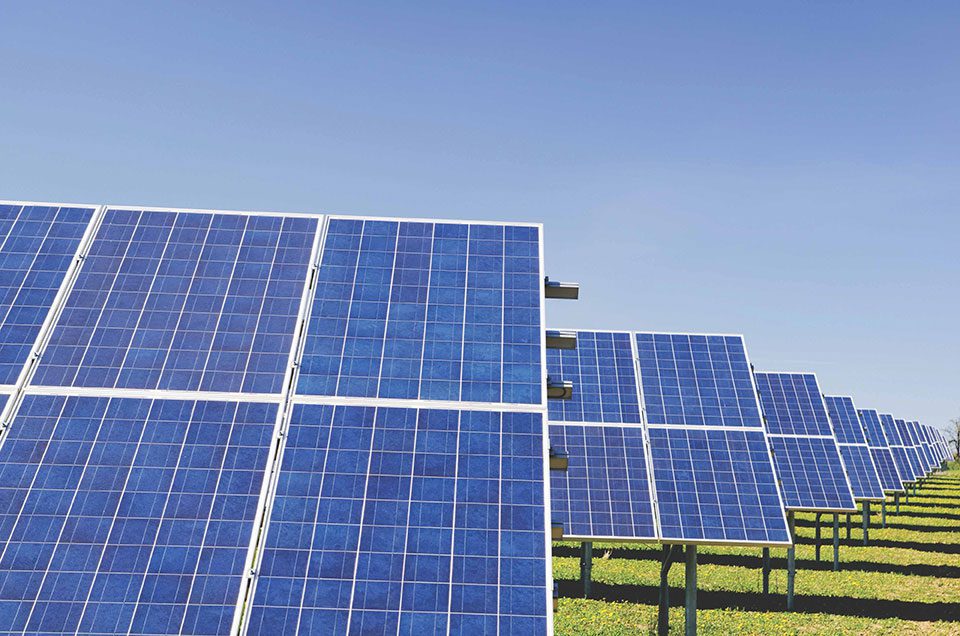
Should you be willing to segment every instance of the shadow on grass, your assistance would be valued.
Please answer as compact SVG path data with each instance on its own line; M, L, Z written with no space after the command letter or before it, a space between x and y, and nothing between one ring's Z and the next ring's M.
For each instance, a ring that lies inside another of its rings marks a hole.
M900 521L900 516L893 518L888 514L886 528L882 528L877 517L871 515L870 532L888 529L903 530L923 533L942 532L954 532L957 528L950 526L940 526L904 523ZM832 537L832 519L821 521L821 533L824 538ZM795 526L804 528L815 529L816 525L814 521L796 519ZM851 528L862 528L862 518L859 514L852 519ZM845 536L846 530L845 520L841 519L840 527L841 536ZM938 515L930 515L935 518L944 518Z
M960 566L915 564L911 565L902 565L864 561L841 561L840 566L842 571L856 571L899 574L943 578L960 578ZM757 556L716 554L702 552L698 553L698 563L723 566L741 567L758 570L762 569L762 559L758 551ZM797 559L797 569L812 571L832 571L832 544L824 544L822 554L823 558L820 562L812 559ZM633 550L615 550L611 559L659 562L662 553L655 551ZM562 546L553 546L553 557L579 557L579 549ZM786 570L786 558L771 555L771 567L776 570Z
M960 554L960 544L927 543L878 539L871 537L869 541L869 547L886 547L906 549L927 552L936 552L946 554ZM811 545L815 544L814 537L799 536L796 540L797 544ZM853 546L862 545L862 541L853 540L848 544ZM825 544L825 540L821 540L821 545ZM944 532L949 532L949 530L944 530Z
M960 521L960 514L939 513L916 511L907 511L903 510L898 514L893 514L888 510L887 518L889 523L903 518L918 518L941 519L953 521Z
M896 618L927 621L954 620L960 615L960 603L930 603L890 600L862 599L858 598L796 595L794 612L817 613L876 618ZM736 608L749 611L785 611L785 597L781 594L764 595L760 593L699 590L697 596L697 609L723 609ZM593 581L591 598L614 602L629 602L655 606L658 602L658 588L651 586L627 585L611 585ZM577 580L558 580L559 596L569 598L583 598L583 590L581 582ZM670 606L682 606L684 599L684 590L680 588L670 588Z

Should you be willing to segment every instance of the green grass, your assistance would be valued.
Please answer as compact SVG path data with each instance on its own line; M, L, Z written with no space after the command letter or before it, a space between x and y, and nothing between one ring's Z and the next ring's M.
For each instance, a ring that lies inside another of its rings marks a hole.
M840 572L832 571L832 517L823 514L821 563L815 561L813 514L797 515L796 612L785 611L786 574L784 568L785 549L770 550L774 561L770 581L770 595L763 596L759 549L704 547L698 548L699 634L960 634L960 613L960 466L955 466L929 480L907 504L901 503L899 515L888 505L887 528L880 528L880 505L873 504L868 546L862 546L861 517L855 514L850 541L846 539L845 518L841 518ZM655 633L656 622L656 589L659 583L660 547L631 544L594 544L593 577L596 599L573 598L579 587L578 544L557 544L553 561L554 575L567 597L561 598L554 618L557 636L605 636ZM673 605L680 605L684 586L683 562L673 565L669 577ZM671 634L683 633L683 607L671 608Z

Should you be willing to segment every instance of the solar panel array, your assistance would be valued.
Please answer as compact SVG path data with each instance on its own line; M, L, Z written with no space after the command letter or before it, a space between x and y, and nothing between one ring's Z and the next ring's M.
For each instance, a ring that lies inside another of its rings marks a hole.
M337 629L362 633L387 631L546 632L550 620L546 472L542 262L539 226L338 219L318 216L149 209L3 205L0 216L0 412L12 392L18 396L0 449L0 631L24 633L250 633Z
M878 411L872 409L858 409L857 414L864 429L869 449L880 479L884 492L899 492L903 490L903 484L904 480L900 474L891 449L884 434Z
M884 496L880 478L869 449L865 433L857 414L852 398L843 396L825 396L824 399L832 425L847 472L855 500L882 500Z
M915 442L922 456L924 468L928 472L932 470L936 465L927 442L922 433L919 422L911 420L908 424Z
M658 536L653 505L647 447L641 416L632 337L629 332L606 332L578 331L576 349L547 351L547 369L550 376L574 382L574 392L570 400L549 401L549 433L551 446L568 454L567 471L551 471L551 521L562 526L565 538L590 540L605 538L625 540L653 540Z
M906 452L906 455L914 480L918 480L925 476L925 471L923 467L919 452L913 440L905 420L901 419L894 419L895 425Z
M538 226L393 221L331 218L328 222L281 459L275 497L271 503L247 625L250 634L302 631L322 633L544 633L550 623L544 369L543 284Z
M756 382L774 455L774 460L787 509L820 511L824 512L856 510L851 486L816 378L812 373L755 373Z

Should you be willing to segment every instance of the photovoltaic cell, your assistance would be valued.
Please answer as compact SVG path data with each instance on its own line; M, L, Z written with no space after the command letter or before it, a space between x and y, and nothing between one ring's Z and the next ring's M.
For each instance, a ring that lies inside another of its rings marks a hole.
M636 337L644 404L649 425L664 424L761 427L762 423L754 388L742 338L737 336L637 333Z
M755 373L756 382L774 455L774 462L781 485L786 508L797 510L842 511L856 509L853 492L816 378L812 373Z
M866 436L857 414L852 398L837 396L825 396L824 399L847 474L849 478L854 500L878 500L884 498L882 484L867 444Z
M922 467L919 452L914 443L904 419L894 419L895 425L906 452L906 456L913 476L915 480L919 479L926 475Z
M641 419L636 375L631 336L628 332L607 332L577 331L577 349L567 350L548 349L547 354L547 372L550 377L570 381L574 384L573 396L567 400L548 400L550 422L629 423L640 423Z
M650 427L650 435L661 532L664 542L698 540L722 542L737 541L761 543L790 541L763 430L691 429L680 427Z
M883 432L878 412L872 409L859 409L858 416L865 430L869 449L879 476L883 490L896 492L903 490L903 480L897 468L892 451L887 442Z
M63 633L228 634L234 614L278 406L247 403L26 395L0 449L0 624L6 632L37 634Z
M322 258L297 384L297 393L305 395L538 404L543 402L541 302L543 298L539 227L330 218Z
M884 434L891 450L896 467L903 483L911 483L915 481L915 476L908 453L892 415L880 413L879 416Z
M94 213L92 208L0 204L0 384L10 385L16 382L36 343L40 329L50 310L67 272L75 258L83 235Z
M927 442L923 436L919 422L915 421L911 421L907 423L911 427L911 432L916 442L922 456L927 473L934 468L935 464Z
M108 209L104 217L35 374L33 384L47 386L193 390L279 394L286 370L318 219L259 215Z
M543 426L541 414L295 404L248 625L252 634L311 633L363 633L380 634L465 633L535 634L547 632L547 574Z
M561 524L565 538L589 540L606 537L620 539L653 539L657 537L642 427L638 426L598 426L550 423L550 443L568 454L568 468L564 471L551 471L551 522Z

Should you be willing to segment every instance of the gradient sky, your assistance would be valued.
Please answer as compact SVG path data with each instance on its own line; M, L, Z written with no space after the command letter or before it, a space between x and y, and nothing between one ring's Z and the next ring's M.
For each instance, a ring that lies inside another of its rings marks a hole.
M268 3L59 3L28 2L0 8L0 199L539 221L545 222L548 274L582 283L580 302L551 301L548 319L552 326L744 333L754 364L761 370L816 371L825 393L853 395L856 404L941 426L960 413L960 6L953 2L657 3L442 3L326 4L324 8Z

